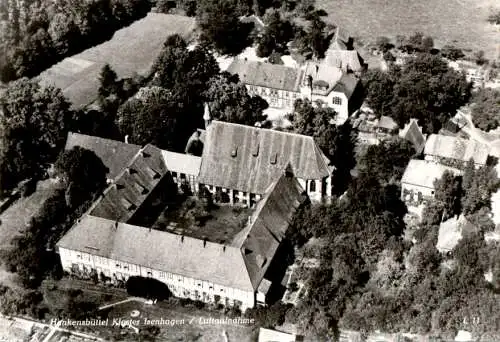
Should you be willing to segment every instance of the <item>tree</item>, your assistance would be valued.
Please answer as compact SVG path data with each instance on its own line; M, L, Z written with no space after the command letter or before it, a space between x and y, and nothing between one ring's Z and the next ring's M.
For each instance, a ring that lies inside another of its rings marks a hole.
M111 68L109 64L106 63L102 68L99 77L99 81L100 85L98 89L99 98L106 98L113 94L117 96L119 83L118 81L116 72Z
M77 45L73 45L77 43L75 42L81 41L81 37L80 32L78 27L75 23L72 17L61 13L56 13L50 22L48 32L53 42L56 53L61 56L65 56L68 55L74 51L79 51L80 49Z
M319 11L315 11L309 14L308 14L306 18L309 22L306 30L300 29L297 30L294 41L300 52L307 57L323 58L326 51L329 45L331 37L328 35L326 23L322 20Z
M422 53L411 59L401 68L395 65L391 65L387 73L379 71L370 72L363 78L366 89L367 101L371 108L379 115L391 116L401 128L412 118L417 118L422 126L425 133L434 133L438 131L446 120L456 113L456 109L468 101L470 94L471 86L466 80L464 75L451 69L440 57L425 53Z
M492 14L488 17L488 22L492 24L500 25L500 11L497 12Z
M272 10L267 12L264 19L267 25L264 32L260 38L258 38L257 55L260 57L268 57L272 52L285 53L287 50L287 43L293 39L294 35L294 26L290 21L282 19L279 10Z
M213 48L221 54L236 55L240 53L243 49L250 45L250 34L253 28L253 23L244 23L240 21L235 1L229 0L205 0L197 4L197 21L201 31L200 41L205 45Z
M459 176L455 176L449 171L445 171L442 177L434 182L435 194L435 199L443 205L444 213L444 220L458 214L462 211L460 210L461 190L461 179Z
M381 37L377 37L376 42L377 43L375 43L378 49L384 53L391 49L393 46L389 38L384 36L379 36Z
M488 61L485 57L485 54L483 50L480 50L475 53L474 52L475 61L477 65L483 65L488 63Z
M66 150L59 156L54 165L57 175L64 181L69 197L67 200L68 207L76 207L105 187L106 183L106 174L110 171L102 162L100 158L91 151L77 146L70 150Z
M465 171L464 176L462 204L464 214L468 215L473 213L484 207L490 207L491 203L491 194L497 190L500 184L495 168L488 166L484 166L477 170L471 169L470 160Z
M205 96L210 105L211 114L215 119L223 121L243 124L252 126L258 122L262 122L267 117L262 113L268 106L267 102L259 96L250 96L245 85L239 82L236 77L232 76L226 73L214 77L210 80L208 89Z
M198 47L190 51L184 39L178 35L172 35L167 38L161 51L152 68L155 75L154 83L164 88L174 90L181 92L185 91L189 96L196 97L195 94L202 94L208 87L210 80L219 73L219 68L214 56L204 49Z
M183 150L189 137L197 126L201 123L201 115L196 119L197 111L191 112L187 103L186 94L180 94L158 87L151 87L143 89L140 98L132 98L119 107L116 121L118 128L123 136L128 135L131 143L142 145L150 143L160 148L177 151Z
M60 90L52 87L42 88L37 82L26 79L22 79L10 84L0 101L0 111L4 112L0 119L0 123L3 131L1 136L2 148L0 152L1 168L0 169L2 190L13 188L17 182L25 178L40 175L49 162L53 161L64 144L72 116L69 104L63 96Z
M489 131L497 128L500 124L500 120L498 117L498 108L500 108L500 91L488 88L482 88L473 95L472 101L474 104L472 108L472 120L475 126L482 130Z
M297 100L295 104L294 116L292 118L293 129L296 133L306 135L313 136L316 142L330 161L337 169L338 180L342 179L341 183L346 180L346 176L355 164L354 156L355 138L355 133L349 123L340 126L336 126L331 123L336 114L334 110L328 107L324 107L314 108L309 100Z
M399 180L402 176L403 172L412 156L415 154L415 150L408 141L397 138L396 139L385 141L378 145L371 145L361 157L357 167L362 171L373 174L384 184L393 180Z
M462 50L453 46L449 45L445 45L440 51L441 56L450 60L455 61L464 57L465 55Z

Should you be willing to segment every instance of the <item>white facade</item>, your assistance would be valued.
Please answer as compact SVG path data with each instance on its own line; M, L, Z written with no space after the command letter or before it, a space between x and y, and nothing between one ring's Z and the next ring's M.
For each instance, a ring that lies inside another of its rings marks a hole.
M343 119L338 121L345 122L349 116L348 99L344 93L332 91L327 96L311 92L310 87L303 86L300 88L300 92L289 91L258 86L250 85L246 84L246 88L251 96L258 95L268 102L270 107L287 111L293 112L296 99L309 99L313 105L317 105L318 102L327 107L332 108L338 113L338 118Z
M97 272L97 275L103 274L112 280L117 281L125 281L131 276L151 277L166 284L174 296L182 298L189 298L193 300L199 300L208 303L215 303L227 306L232 306L236 304L242 311L255 306L255 293L253 292L223 286L203 280L190 278L182 275L171 273L166 270L158 270L117 260L102 257L83 252L70 250L59 247L59 253L63 270L70 273L81 273L89 275L93 272Z

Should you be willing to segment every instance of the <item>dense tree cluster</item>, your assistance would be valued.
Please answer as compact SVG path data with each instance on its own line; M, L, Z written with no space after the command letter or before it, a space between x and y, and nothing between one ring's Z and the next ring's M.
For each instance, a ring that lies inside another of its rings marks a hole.
M413 146L407 141L399 138L393 138L395 139L383 141L380 145L370 145L361 156L357 166L362 172L371 173L375 175L384 183L394 182L400 180L409 161L415 153Z
M6 82L22 77L33 77L50 66L68 56L109 39L116 30L131 23L135 20L144 16L150 9L150 2L146 0L97 0L87 1L69 0L47 1L15 1L1 0L0 5L0 23L6 28L0 31L0 80Z
M201 31L200 39L203 44L210 47L222 54L236 55L251 44L250 34L253 29L253 23L245 23L240 21L241 11L238 11L238 2L234 0L205 0L197 4L197 21Z
M283 53L287 52L287 45L294 37L295 31L294 25L289 20L282 18L281 12L277 10L271 10L266 13L264 20L266 26L262 35L257 38L257 47L256 52L259 57L268 57L274 52L283 54Z
M500 124L500 119L498 116L498 110L500 107L500 91L488 88L480 89L480 90L473 95L472 101L474 104L472 108L472 120L475 126L482 130L489 131L497 128Z
M24 79L11 83L0 99L0 124L2 128L0 158L0 182L2 191L10 190L16 186L19 181L31 177L40 177L48 163L53 161L64 144L67 133L71 125L73 116L69 104L63 96L60 90L52 87L42 88L37 82Z
M61 175L63 188L57 189L51 197L44 203L37 216L33 217L27 226L24 234L13 241L14 248L9 251L5 261L10 270L16 272L25 286L30 287L37 287L42 279L48 275L60 275L61 270L59 258L54 249L55 244L72 225L77 218L81 216L95 198L103 189L106 183L106 177L107 169L93 152L79 148L63 152L56 162L57 173Z
M468 101L470 94L470 85L466 80L464 75L451 69L440 57L425 53L421 53L409 60L402 68L392 65L387 72L376 70L367 72L364 78L364 84L366 88L367 102L378 115L386 115L392 117L401 127L412 118L416 118L423 127L425 133L436 133L445 121L455 114L456 110Z
M266 118L262 111L268 108L267 102L258 95L254 96L249 95L246 86L242 83L238 81L237 76L233 76L227 73L223 73L212 78L209 83L209 87L206 92L205 96L210 105L210 110L213 118L222 121L230 122L254 126L255 123L264 121Z
M332 108L324 107L319 107L315 108L308 100L297 100L295 104L295 110L293 116L291 117L293 126L292 127L294 132L314 137L316 142L330 161L336 168L336 180L338 183L337 190L345 189L349 176L350 170L355 166L354 151L356 140L356 133L348 121L339 127L331 123L335 118L336 113Z
M332 36L331 32L333 31L331 26L326 24L322 17L326 15L326 12L319 10L313 10L312 12L308 12L304 17L307 22L305 29L297 28L294 43L295 46L302 55L311 58L323 58L327 49L328 49Z

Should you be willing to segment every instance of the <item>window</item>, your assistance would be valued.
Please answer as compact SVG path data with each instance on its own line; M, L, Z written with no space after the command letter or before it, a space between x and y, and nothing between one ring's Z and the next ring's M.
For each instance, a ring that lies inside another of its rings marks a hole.
M271 158L270 163L274 165L275 164L277 163L277 153L274 153Z
M341 105L342 103L342 99L339 97L333 97L332 102L335 105Z
M187 179L186 178L186 175L183 173L180 174L180 179L183 180Z
M117 263L115 266L116 268L120 268L121 267L120 264Z
M173 178L174 176L174 178L177 177L177 173L175 172L171 172Z
M148 277L151 277L152 276L152 272L148 271L147 274Z
M237 155L237 147L234 147L231 153L231 155L234 159Z
M309 189L310 192L315 192L316 190L316 184L315 180L311 180L310 182Z
M159 277L161 278L165 278L165 272L159 272Z

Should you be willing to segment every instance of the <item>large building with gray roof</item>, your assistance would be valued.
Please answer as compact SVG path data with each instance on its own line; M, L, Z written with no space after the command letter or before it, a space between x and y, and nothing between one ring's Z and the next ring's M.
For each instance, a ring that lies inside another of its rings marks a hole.
M93 150L110 170L108 187L89 209L62 238L57 245L63 269L67 272L83 276L97 275L115 282L125 281L131 276L152 277L166 284L175 296L239 307L244 310L266 302L273 285L272 277L266 276L278 252L294 213L307 198L320 200L331 193L331 176L334 169L315 143L313 137L214 121L208 126L204 139L205 144L202 157L198 157L161 150L149 144L143 147L74 133L68 135L67 149L78 146ZM157 230L154 224L165 204L170 203L168 197L176 178L181 175L193 175L188 183L195 183L195 189L206 188L215 194L224 193L228 199L227 204L251 207L247 222L236 230L233 235L218 239L192 234L186 229L179 233L176 229Z
M271 108L293 112L294 104L297 99L308 99L315 104L317 103L335 109L337 116L334 121L340 125L345 122L350 114L359 107L361 96L360 84L359 80L355 75L336 65L325 62L318 63L314 62L308 62L302 67L292 67L245 59L235 58L228 68L226 72L237 75L241 82L245 84L250 95L258 95L266 100Z

